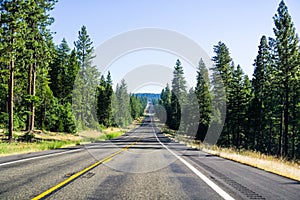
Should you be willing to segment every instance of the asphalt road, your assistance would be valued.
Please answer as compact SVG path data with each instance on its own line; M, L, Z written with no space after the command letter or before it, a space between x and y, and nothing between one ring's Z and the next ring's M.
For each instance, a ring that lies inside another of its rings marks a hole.
M110 141L93 143L85 146L27 154L11 156L0 158L0 199L30 199L41 196L45 199L225 199L300 199L300 183L271 173L214 156L187 147L172 141L159 132L149 116L140 127L116 139Z

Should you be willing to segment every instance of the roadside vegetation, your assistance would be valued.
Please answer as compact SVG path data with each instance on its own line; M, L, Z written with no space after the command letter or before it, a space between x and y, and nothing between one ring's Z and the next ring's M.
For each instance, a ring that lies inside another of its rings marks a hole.
M88 143L113 139L119 137L128 131L139 126L144 118L140 116L138 119L134 120L131 124L123 128L111 127L101 130L103 131L88 130L82 131L75 134L66 133L60 132L49 132L37 131L33 134L28 135L28 132L22 131L15 131L14 136L15 140L12 142L5 141L6 137L4 130L0 128L0 139L2 139L2 142L0 142L0 156L6 156L15 154L26 153L63 148L79 145L83 145Z
M78 37L74 44L74 49L71 49L66 39L55 45L50 27L54 20L50 14L58 0L38 1L24 0L7 0L0 2L0 127L1 140L0 147L2 155L16 152L26 152L58 148L92 141L109 139L120 136L132 121L142 116L148 101L146 97L129 94L125 79L114 86L110 72L99 72L96 66L92 65L95 56L93 42L88 34L87 27L83 25L78 32ZM197 84L192 88L187 88L182 63L178 58L175 63L172 83L163 89L159 100L153 99L155 111L162 121L171 129L175 139L185 140L185 135L201 148L212 153L235 160L251 157L254 167L262 160L268 160L299 165L300 153L300 57L299 39L286 4L282 0L273 18L274 24L274 36L258 36L259 43L257 56L254 61L254 70L252 79L244 74L242 66L235 64L225 43L220 41L213 47L214 55L212 59L214 65L209 70L201 57L196 76ZM210 126L221 134L216 146L202 146L202 143L210 143L205 139Z
M284 1L282 0L279 5L277 11L273 17L274 24L273 35L267 36L263 35L258 37L259 42L257 55L253 62L254 70L252 78L243 73L243 67L235 63L226 44L220 40L213 48L214 53L212 66L207 66L203 60L199 57L199 64L195 78L197 82L195 87L187 89L182 63L178 59L174 67L172 84L167 86L162 90L160 99L155 106L157 115L171 129L178 135L188 135L199 141L227 149L236 149L237 151L258 152L264 155L271 155L280 159L295 161L300 160L300 56L299 39L292 18Z
M55 44L52 37L54 33L49 28L54 21L50 14L58 0L43 0L33 1L7 0L0 2L0 120L0 156L16 153L25 153L77 145L84 143L115 138L123 134L127 127L142 116L147 103L147 97L139 97L127 91L127 86L124 80L119 83L114 91L110 72L104 73L98 71L97 66L92 65L95 56L93 42L88 34L87 28L83 25L78 32L78 38L74 43L74 49L70 48L65 37L60 44Z
M221 147L214 145L205 144L198 140L194 140L194 138L187 135L181 135L175 134L174 130L170 129L156 119L155 123L164 134L164 135L168 137L174 141L189 146L187 147L195 148L204 152L223 158L244 164L267 171L282 176L295 180L300 181L300 160L292 160L272 155L265 154L257 151L242 149L238 149L231 147L232 148Z

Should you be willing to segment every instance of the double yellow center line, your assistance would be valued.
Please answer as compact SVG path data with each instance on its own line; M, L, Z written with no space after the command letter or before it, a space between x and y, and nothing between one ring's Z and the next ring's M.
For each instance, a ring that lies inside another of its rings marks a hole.
M101 160L97 161L97 162L74 174L67 179L63 181L49 189L35 197L31 200L38 200L43 198L49 195L55 191L56 191L72 181L99 165L109 161L115 156L123 152L128 150L131 147L138 143L138 141L142 138L140 138L135 142L134 142L118 151L108 156Z

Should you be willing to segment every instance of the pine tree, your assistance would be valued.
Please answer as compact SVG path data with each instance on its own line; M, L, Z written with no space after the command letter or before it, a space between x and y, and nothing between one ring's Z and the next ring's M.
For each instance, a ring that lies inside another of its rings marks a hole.
M112 110L112 103L113 87L112 88L113 84L111 77L110 71L109 70L106 79L105 97L106 107L106 126L111 126L112 124L112 117L113 119Z
M164 122L169 126L171 122L171 91L169 85L168 83L167 85L162 91L160 97L160 104L164 107L165 113L165 117L163 111L161 111L158 115L163 122Z
M214 66L212 69L213 72L212 77L212 89L213 97L212 101L214 106L213 109L213 126L215 126L216 131L219 131L222 121L226 121L219 141L220 144L227 144L227 146L230 146L230 142L232 137L230 131L230 124L228 121L230 118L230 113L226 105L230 103L228 98L229 96L231 84L233 77L233 68L231 64L230 66L231 60L229 50L225 44L219 41L218 45L214 46L214 51L215 55L212 60L214 61Z
M50 32L47 28L47 26L51 25L54 19L50 17L49 13L53 8L57 0L47 0L49 1L41 0L28 0L25 4L26 6L24 10L26 14L24 19L27 24L26 46L29 57L29 61L28 63L29 67L28 72L28 84L29 106L29 114L27 120L27 130L30 131L34 129L35 117L35 105L38 101L38 97L36 97L36 90L37 68L40 67L44 67L49 64L48 62L49 56L49 52L46 40L46 37L49 37Z
M75 49L73 49L68 57L67 70L67 71L64 78L64 89L65 93L64 102L70 103L71 105L72 101L73 90L75 82L75 81L79 71L79 67L80 68Z
M240 148L245 138L246 134L245 126L243 126L247 123L246 120L246 116L248 112L248 106L250 102L250 98L251 92L250 82L248 77L244 75L244 74L242 69L239 64L234 72L234 77L230 94L231 98L230 98L232 102L231 118L230 120L233 125L231 131L232 129L232 143L235 147Z
M116 93L117 103L118 107L114 117L115 121L116 124L120 127L124 127L131 123L132 120L130 112L131 112L130 103L130 97L127 91L127 86L124 79L122 79L121 84L116 86Z
M142 104L141 99L139 99L136 95L132 94L131 96L130 94L130 101L131 115L132 119L136 119L141 116L141 110L143 109L143 105Z
M192 139L199 139L198 137L199 125L199 121L201 121L201 119L199 115L199 106L197 96L195 91L192 87L187 94L186 102L183 109L184 111L182 115L183 126L182 124L181 129L182 131Z
M107 112L106 107L107 109L108 102L106 102L106 84L107 84L105 79L103 75L102 74L100 81L100 82L97 89L97 116L99 124L101 124L104 126L108 126L107 121Z
M173 73L171 96L171 120L169 126L170 128L174 130L178 130L180 126L181 118L182 111L181 109L185 103L187 94L186 89L186 82L184 76L183 68L179 59L176 62Z
M243 148L248 148L249 146L248 140L249 136L252 132L251 131L251 116L249 115L251 107L251 102L253 102L253 94L251 82L248 76L246 75L245 74L243 80L242 99L242 109L240 113L241 113L242 117L241 124L242 128L243 138L241 138L240 145L242 145Z
M83 26L79 32L78 39L74 44L75 45L80 67L79 74L75 83L75 89L78 90L73 92L77 97L72 96L75 104L74 113L77 118L78 123L81 127L79 128L97 128L96 125L98 123L96 119L96 110L95 106L96 102L96 90L98 83L100 75L95 66L91 65L94 57L94 49L92 45L92 42L88 34L85 26Z
M6 65L9 66L8 97L8 113L9 115L8 130L9 133L8 138L10 142L13 138L14 120L14 82L15 65L17 61L18 54L24 49L24 35L26 35L26 24L23 19L24 19L25 15L23 11L24 6L24 2L20 0L13 0L9 1L5 1L1 3L0 13L1 13L0 19L2 40L3 44L1 56L2 54L2 58Z
M196 139L203 141L205 137L210 124L212 107L211 103L210 85L208 71L205 65L201 57L199 64L197 74L197 84L195 89L195 93L197 97L200 121L199 119L199 127L197 132Z
M282 98L282 94L280 90L279 90L281 82L278 75L278 67L277 69L278 57L276 43L275 39L269 37L269 44L268 42L270 57L270 63L265 70L266 70L265 92L265 102L264 100L265 106L265 122L267 130L268 136L267 142L268 148L268 152L271 152L273 154L282 154L282 138L282 116L283 110L280 104ZM277 128L279 124L280 128Z
M293 117L291 119L292 111L297 108L293 108L293 91L294 86L298 84L297 79L299 77L296 77L298 73L299 65L297 62L299 51L298 42L299 44L299 39L296 33L291 17L288 12L288 9L283 0L279 3L279 6L277 10L277 14L273 17L275 25L274 31L276 42L278 57L278 64L279 75L283 83L279 86L283 93L283 98L281 103L283 107L283 155L288 157L289 153L289 143L288 139L291 134L290 127L293 121Z
M266 126L266 122L265 124L266 119L265 115L266 115L265 105L266 95L266 86L267 76L266 72L270 67L271 62L270 60L271 58L269 50L268 42L266 36L262 36L258 50L258 54L254 62L255 67L252 82L254 97L252 104L253 114L254 114L253 119L254 133L253 131L252 147L258 150L262 150L265 142L267 139L265 132Z
M101 124L106 127L111 126L112 124L112 93L113 95L112 82L110 72L108 72L106 80L105 79L103 75L101 77L100 82L97 89L97 116L99 124Z
M67 96L66 92L64 92L66 84L65 78L68 74L67 65L68 67L70 49L65 39L65 37L57 48L57 54L55 59L52 65L51 66L50 76L52 81L50 85L51 89L53 92L54 96L58 98L60 102L64 100L62 99Z

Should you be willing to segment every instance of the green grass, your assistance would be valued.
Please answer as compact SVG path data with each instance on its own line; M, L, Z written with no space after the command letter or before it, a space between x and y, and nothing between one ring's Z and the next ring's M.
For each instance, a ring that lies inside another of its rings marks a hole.
M0 142L0 156L2 156L17 153L21 153L34 152L38 151L55 149L65 147L63 146L76 145L77 143L73 141L60 141L56 140L54 141L41 141L29 143L25 142L14 142L10 143L4 142Z
M99 139L100 140L107 140L111 139L116 138L122 135L124 132L120 131L116 132L114 132L105 134L100 136Z

